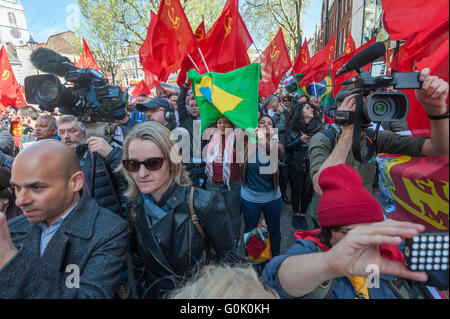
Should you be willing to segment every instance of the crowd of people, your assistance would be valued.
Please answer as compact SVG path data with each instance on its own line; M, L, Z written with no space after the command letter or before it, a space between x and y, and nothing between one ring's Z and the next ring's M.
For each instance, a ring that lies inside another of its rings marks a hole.
M72 115L44 112L30 105L17 109L9 105L3 112L0 138L0 298L369 298L421 298L420 285L426 284L448 289L448 272L436 274L409 271L403 263L402 239L413 237L425 229L423 225L390 220L375 197L376 161L363 164L355 159L351 151L354 125L336 126L331 113L325 112L320 98L277 93L260 98L258 127L254 131L255 140L223 116L200 136L201 115L188 78L178 92L163 92L157 96L142 95L130 101L126 108L127 115L113 124L114 129L109 136L91 135L88 125ZM378 133L375 153L406 154L413 157L432 156L449 156L448 83L424 70L420 74L422 88L416 90L416 96L430 117L431 137L403 136L387 128ZM243 235L257 228L263 218L266 223L270 241L271 257L257 273L249 261ZM283 202L292 209L292 226L297 230L295 243L286 253L281 250ZM381 286L374 288L366 286L367 264L380 266ZM339 110L355 111L355 95L349 95L337 104ZM373 130L363 129L360 145L363 152L370 146L367 137L373 136Z

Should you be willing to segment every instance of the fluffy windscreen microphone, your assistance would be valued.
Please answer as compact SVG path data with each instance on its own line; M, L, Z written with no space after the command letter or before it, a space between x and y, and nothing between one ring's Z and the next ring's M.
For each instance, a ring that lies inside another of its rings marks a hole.
M67 72L79 69L66 57L61 55L54 51L47 48L39 48L31 54L30 59L34 67L43 72L55 74L59 76L64 76Z

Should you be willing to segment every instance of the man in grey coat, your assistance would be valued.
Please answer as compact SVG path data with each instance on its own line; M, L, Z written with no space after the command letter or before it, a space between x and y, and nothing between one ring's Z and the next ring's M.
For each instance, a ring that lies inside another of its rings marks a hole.
M4 214L0 212L0 298L113 298L121 277L127 254L129 230L127 222L107 209L101 207L87 194L80 195L84 180L75 152L68 146L54 140L45 140L31 145L19 154L13 164L11 181L16 193L16 205L21 208L24 214L11 220L7 224Z

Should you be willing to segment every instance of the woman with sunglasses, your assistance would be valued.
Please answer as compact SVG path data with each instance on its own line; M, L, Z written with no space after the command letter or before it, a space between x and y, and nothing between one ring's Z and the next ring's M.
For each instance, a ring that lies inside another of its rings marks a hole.
M255 145L247 144L245 148L244 163L241 168L241 209L244 216L245 226L244 233L248 233L258 226L260 220L261 212L263 214L270 234L270 240L272 256L280 255L281 234L280 227L280 220L282 208L281 194L279 184L279 178L278 159L283 157L283 147L274 137L274 123L271 117L267 115L264 115L259 118L258 127L255 131L259 142Z
M128 182L127 196L132 197L129 217L132 227L134 243L131 248L134 278L136 282L136 295L141 298L160 298L175 287L183 280L190 277L198 268L212 261L223 262L238 262L238 255L234 252L229 217L222 197L204 190L190 187L191 182L181 160L179 149L169 130L155 122L145 122L134 127L127 136L123 145L123 160L120 168ZM190 203L197 218L191 218ZM200 225L200 231L194 222Z

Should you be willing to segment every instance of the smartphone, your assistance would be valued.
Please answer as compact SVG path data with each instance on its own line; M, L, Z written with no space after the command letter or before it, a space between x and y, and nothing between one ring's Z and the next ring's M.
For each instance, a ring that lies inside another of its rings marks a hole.
M418 235L412 238L406 239L405 244L405 264L408 269L415 271L448 271L449 259L449 231L427 231L418 234Z

